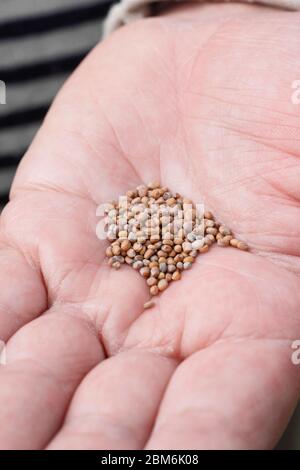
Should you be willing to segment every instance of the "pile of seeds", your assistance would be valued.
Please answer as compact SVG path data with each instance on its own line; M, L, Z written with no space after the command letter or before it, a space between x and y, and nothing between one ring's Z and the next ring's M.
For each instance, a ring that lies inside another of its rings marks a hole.
M166 289L172 281L178 281L181 277L183 271L191 268L197 256L207 252L212 244L216 243L220 246L225 247L231 246L243 250L248 250L247 244L235 238L229 228L216 222L211 212L203 212L202 208L195 207L192 201L183 197L177 193L173 193L166 187L161 187L159 182L153 182L147 185L142 185L120 197L118 202L113 202L106 207L105 214L106 234L110 244L106 251L110 266L116 269L120 268L123 263L128 264L138 271L148 284L151 296L155 296ZM149 301L143 307L148 308L152 306L154 302Z

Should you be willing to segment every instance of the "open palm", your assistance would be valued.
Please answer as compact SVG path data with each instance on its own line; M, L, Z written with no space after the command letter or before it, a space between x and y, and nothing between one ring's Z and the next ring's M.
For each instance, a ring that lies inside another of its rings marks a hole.
M12 191L11 200L1 216L0 249L0 338L7 343L7 365L0 368L0 448L152 449L163 448L269 448L276 445L300 394L300 369L291 362L291 341L300 338L300 199L299 108L291 103L291 84L300 71L298 14L242 5L214 5L178 10L159 18L144 20L122 29L98 46L77 70L60 93L20 167ZM139 184L155 179L197 202L201 202L251 246L252 253L214 246L207 254L199 256L192 269L158 298L154 309L143 311L143 304L148 298L148 289L143 279L127 265L118 271L110 270L104 257L106 242L96 239L96 208L100 203L108 202Z

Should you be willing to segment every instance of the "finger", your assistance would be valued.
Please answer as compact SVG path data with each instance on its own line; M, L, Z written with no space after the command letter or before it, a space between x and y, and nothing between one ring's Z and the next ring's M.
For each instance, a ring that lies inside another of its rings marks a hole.
M1 243L2 238L0 233L0 340L5 341L22 326L42 313L47 307L47 297L41 275L34 266L29 264L22 253L13 247L3 242Z
M193 355L180 366L172 378L166 393L152 434L147 444L147 449L258 449L273 448L284 429L298 399L300 391L300 378L299 367L294 366L291 361L291 346L288 341L255 339L248 338L241 341L231 340L221 341L210 347Z
M0 373L0 449L39 449L43 448L59 428L74 390L87 372L99 362L104 357L102 349L95 330L87 321L79 318L78 313L74 314L74 308L61 307L54 311L54 306L52 311L26 325L12 337L7 346L7 365L1 366Z
M151 430L165 388L176 365L175 361L150 352L128 351L104 361L87 376L75 394L62 429L50 444L49 449L138 449L142 448Z

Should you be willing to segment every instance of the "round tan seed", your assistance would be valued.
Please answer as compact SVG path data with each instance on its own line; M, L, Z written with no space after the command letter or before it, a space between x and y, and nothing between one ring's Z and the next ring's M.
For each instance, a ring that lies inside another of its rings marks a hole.
M176 266L173 264L169 264L168 267L168 273L172 273L176 271Z
M172 280L176 281L180 279L181 279L181 273L177 270L173 273L172 278Z
M214 218L213 214L209 211L205 211L204 214L204 218L207 219L213 220Z
M146 259L149 259L153 254L154 253L152 249L147 249L144 255L145 260Z
M159 276L160 272L159 268L157 267L153 267L151 270L151 277L153 277L157 278Z
M159 292L158 286L156 285L154 285L150 287L150 294L153 296L157 295Z
M114 262L110 265L115 269L119 269L121 267L121 263L117 261Z
M223 225L222 224L219 228L219 233L220 231L221 235L225 236L227 235L231 235L231 233L230 229Z
M148 184L148 188L154 190L152 189L156 189L160 187L160 183L156 180L153 181L152 181Z
M148 286L152 287L153 286L157 284L157 279L153 277L149 277L146 282L147 282Z
M247 251L249 248L247 244L245 242L239 241L237 245L237 248L240 250Z
M144 266L144 267L141 268L140 271L139 271L142 276L142 277L147 278L150 276L150 271L149 267Z
M240 241L234 238L233 237L230 241L230 245L234 247L238 247L237 246L239 242Z
M111 246L109 246L106 250L106 256L110 258L111 256L112 258L113 254Z
M121 250L125 251L126 253L131 247L131 242L128 240L124 240L123 242L122 240L121 246Z
M119 245L115 245L112 247L112 251L113 255L120 255L121 249Z
M184 252L188 253L189 252L193 249L192 246L193 245L189 242L184 242L182 245L182 247L184 251Z
M168 286L168 281L165 279L161 279L163 280L159 280L157 287L158 287L159 291L161 291L161 292L165 290Z
M134 258L136 255L136 253L132 248L127 251L127 256L131 258Z
M183 261L185 263L192 263L194 262L194 258L190 256L186 257L185 257Z
M152 308L155 304L154 302L150 300L151 301L148 301L144 303L144 309L148 309Z
M118 233L119 238L127 238L127 231L119 231L119 235Z
M143 197L147 196L148 188L144 185L139 185L137 188L137 190L139 197L143 198Z
M139 270L139 269L143 268L143 262L140 260L136 261L132 264L132 266L135 270Z

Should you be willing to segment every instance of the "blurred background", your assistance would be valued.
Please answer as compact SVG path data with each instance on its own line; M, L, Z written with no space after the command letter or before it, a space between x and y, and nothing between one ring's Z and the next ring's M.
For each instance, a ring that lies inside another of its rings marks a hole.
M40 125L56 93L66 79L89 51L101 38L103 21L111 5L117 1L101 0L0 0L0 79L6 83L6 105L0 105L0 210L8 200L8 193L18 164ZM278 446L279 449L300 449L300 408L299 406L285 434Z
M40 125L55 94L69 75L93 46L100 40L103 21L113 0L0 0L0 79L6 83L6 105L0 105L0 208L7 202L9 189L17 166Z

